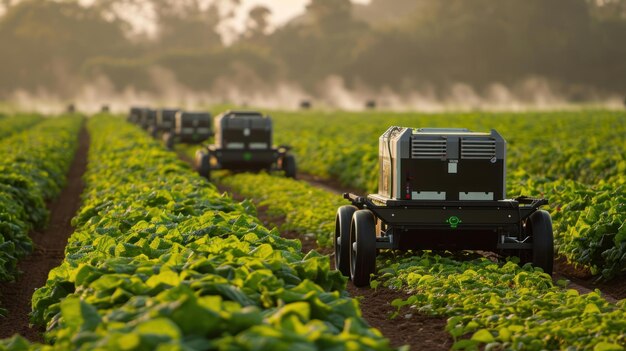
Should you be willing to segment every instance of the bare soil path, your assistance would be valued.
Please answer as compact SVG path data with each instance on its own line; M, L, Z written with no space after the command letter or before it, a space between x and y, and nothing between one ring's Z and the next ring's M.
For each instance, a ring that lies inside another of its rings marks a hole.
M554 269L553 278L555 281L559 279L566 279L570 281L570 287L574 288L582 293L587 293L599 289L607 300L614 303L622 299L626 299L626 277L617 278L611 281L605 282L596 282L596 277L592 276L591 272L587 269L577 268L572 265L567 263L566 259L562 257L556 257L554 264Z
M431 351L449 350L453 343L452 339L449 334L445 332L446 318L425 316L414 312L407 308L403 309L397 318L390 319L396 310L390 303L397 298L408 298L407 294L382 287L375 289L355 287L349 280L347 290L352 297L358 299L364 318L371 326L378 329L384 336L388 338L394 347L409 345L411 350L427 350ZM286 238L300 240L302 244L302 252L306 253L314 249L328 256L334 269L333 254L332 249L318 247L314 238L303 237L300 233L289 231L282 231L281 235ZM257 217L269 228L275 227L279 228L286 222L284 217L269 215L267 209L262 206L257 206ZM242 196L225 187L218 186L219 190L229 193L235 199L239 201L245 200Z
M17 333L32 341L43 342L42 331L29 325L29 314L31 310L31 297L34 290L45 285L49 271L60 264L64 257L64 250L67 240L74 230L70 223L80 206L81 201L80 197L84 189L84 183L82 177L86 169L89 144L89 136L84 125L79 134L79 145L75 157L68 173L67 184L57 199L48 203L48 209L50 213L50 221L45 229L31 232L30 236L34 243L34 252L20 261L19 270L23 272L15 282L0 284L0 298L3 308L8 309L7 318L0 317L0 338L5 338Z
M386 288L379 288L375 290L370 288L359 288L348 282L347 289L351 296L358 299L364 319L373 327L378 329L382 334L390 340L392 346L397 347L408 345L411 351L423 350L428 351L450 350L453 344L452 337L445 330L447 318L443 317L427 316L416 312L407 307L403 308L395 319L389 318L398 310L390 304L394 299L400 298L405 299L410 296L400 291L396 291Z
M373 327L377 329L390 340L392 346L397 347L409 345L411 351L422 350L434 351L443 350L449 350L453 343L451 336L445 331L446 317L434 317L422 315L414 312L405 307L396 318L390 319L397 309L390 304L395 298L406 298L410 297L401 292L382 287L375 290L368 288L357 288L348 280L347 290L351 296L358 300L364 319ZM332 249L318 247L314 238L304 237L299 233L291 231L282 231L281 235L286 238L301 240L303 253L315 250L328 256L331 261L331 267L334 267L333 254ZM280 228L285 222L285 217L269 215L266 207L257 206L257 216L265 226L270 228L275 227ZM230 194L236 201L242 201L246 198L233 192L232 189L218 185L219 190Z

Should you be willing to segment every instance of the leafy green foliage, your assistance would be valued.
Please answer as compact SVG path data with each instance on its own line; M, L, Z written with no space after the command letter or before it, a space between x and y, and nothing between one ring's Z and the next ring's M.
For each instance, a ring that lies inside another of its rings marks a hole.
M555 225L555 240L558 252L572 263L589 267L593 272L608 280L626 272L626 234L622 234L626 217L625 205L626 181L626 120L623 113L600 111L525 113L414 114L348 113L343 112L325 113L308 112L292 113L274 113L277 142L293 144L302 171L326 178L336 179L345 184L369 192L376 192L378 177L378 137L391 125L418 127L464 127L479 131L498 130L507 141L507 192L510 198L518 195L545 196L550 202L550 209Z
M572 263L589 267L593 274L598 274L605 279L611 279L626 273L626 184L621 180L612 184L603 182L596 186L591 186L567 179L551 181L546 179L528 179L519 188L522 193L537 193L531 189L541 189L551 200L551 215L555 224L554 228L556 236L555 244L558 252L566 257Z
M497 350L588 349L607 350L623 350L626 335L622 332L626 326L626 299L616 304L608 302L598 291L582 295L574 290L566 289L567 281L559 281L555 286L550 276L528 265L521 267L513 261L497 263L475 254L464 252L454 256L423 252L398 253L383 251L377 258L378 273L371 283L372 288L383 287L403 291L410 297L393 301L392 305L398 307L398 318L402 318L399 313L408 313L404 306L417 313L449 317L446 329L455 339L453 349L464 350L492 349ZM261 174L237 174L219 178L220 182L245 195L253 197L269 209L295 221L287 224L310 222L295 230L305 233L322 225L333 217L338 206L325 198L340 197L317 189L309 195L301 190L311 188L297 181ZM294 198L303 197L310 201L302 205ZM315 213L325 213L327 218L316 217ZM328 236L332 234L333 227L326 228ZM311 203L311 199L323 199Z
M483 131L492 122L499 131L508 131L512 136L505 135L509 143L509 194L544 195L551 199L551 210L557 233L557 248L575 262L595 263L605 267L602 272L607 278L624 270L623 246L626 227L624 216L624 137L626 130L621 116L610 113L595 113L590 116L573 114L548 114L529 119L518 116L463 116L464 120L450 115L426 116L421 119L384 122L392 118L367 115L367 123L360 122L348 114L303 118L290 114L279 115L276 135L295 145L301 166L311 173L346 180L347 185L366 184L367 175L377 178L376 142L379 130L390 124L450 126L467 126ZM378 259L378 274L371 285L403 290L411 297L392 302L398 308L408 306L419 313L449 316L447 329L455 339L454 349L476 350L481 348L523 350L560 349L622 350L625 343L626 299L614 305L603 298L598 291L584 295L561 287L565 282L554 285L549 276L529 266L520 267L512 262L500 264L466 254L456 257L431 253L396 254L385 251ZM295 185L263 175L231 175L219 181L246 195L258 198L270 209L298 211L292 218L305 217L310 205L293 207L283 204L292 201L282 199ZM336 207L322 202L314 208L321 213L333 213ZM549 136L536 134L539 126L553 125ZM374 140L371 146L349 145L366 138ZM311 227L323 222L310 216ZM347 129L354 134L346 138ZM360 155L369 151L369 158ZM341 163L352 158L352 163ZM298 116L313 117L305 113Z
M28 128L34 125L42 120L42 117L38 115L24 114L19 115L4 117L0 116L0 139L6 138L12 134L19 132Z
M487 349L526 350L565 349L609 349L622 350L626 340L626 300L613 304L602 298L599 291L581 295L575 290L567 290L553 285L551 277L542 272L527 265L522 268L512 262L500 265L483 258L465 257L464 261L456 257L425 252L421 253L395 254L385 251L379 258L379 267L377 283L391 288L409 291L411 296L405 300L399 299L392 302L396 307L408 306L423 314L450 316L446 329L456 340L453 349L473 350L482 345Z
M258 175L243 173L241 174L232 174L219 178L220 183L230 188L236 193L253 198L258 205L267 208L269 214L284 217L285 222L280 230L291 230L303 234L314 234L319 246L324 247L331 247L335 224L335 214L338 207L346 204L345 200L339 196L314 187L307 183L288 178L270 175L263 173Z
M78 133L82 120L78 117L63 117L44 121L32 128L4 139L0 143L0 280L6 281L14 279L17 272L16 268L17 260L32 251L32 244L27 232L33 227L40 228L45 225L48 216L48 212L44 201L57 195L64 183L66 174L73 157L77 145ZM17 129L23 128L38 121L39 117L19 116L21 117L7 117L2 121L12 121ZM22 122L15 122L20 118L25 118Z
M344 277L330 269L328 258L314 252L302 256L299 242L281 238L277 231L265 229L253 215L254 209L249 202L236 203L230 198L219 194L213 186L195 174L190 167L138 129L118 119L101 116L90 119L88 126L92 137L83 206L73 221L77 229L68 241L64 263L51 271L46 285L34 293L32 321L47 326L46 338L53 343L52 349L65 350L119 349L136 350L171 349L240 350L323 350L389 350L388 342L375 330L368 327L360 316L356 301L346 297ZM25 341L15 337L1 343L9 349L18 349ZM39 345L26 346L37 350Z

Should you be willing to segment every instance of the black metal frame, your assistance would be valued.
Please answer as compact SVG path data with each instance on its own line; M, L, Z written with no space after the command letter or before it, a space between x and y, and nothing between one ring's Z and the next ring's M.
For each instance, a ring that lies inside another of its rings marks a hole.
M251 149L247 148L241 149L218 148L214 145L204 145L210 158L215 158L216 162L210 162L210 170L214 170L225 169L235 171L258 171L265 170L272 171L281 170L277 162L287 156L291 148L290 146L282 145L277 147L266 149Z
M545 199L538 199L526 197L495 201L448 201L426 200L395 200L376 194L371 194L365 197L345 192L344 198L350 200L357 208L370 210L378 220L376 249L397 249L401 250L418 249L448 249L452 250L463 249L500 250L532 250L532 244L528 242L529 236L524 229L524 224L531 214L549 202Z

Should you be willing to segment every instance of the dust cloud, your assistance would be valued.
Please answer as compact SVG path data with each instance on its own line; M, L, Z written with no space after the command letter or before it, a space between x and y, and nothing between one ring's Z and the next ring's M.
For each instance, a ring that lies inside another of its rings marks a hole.
M98 112L106 105L112 112L126 113L131 106L174 107L190 110L205 110L217 105L232 105L250 108L281 110L298 110L303 101L311 102L313 109L359 111L370 109L404 112L497 111L562 110L589 108L623 109L623 97L615 95L603 95L587 89L565 91L546 79L539 77L530 77L512 86L494 82L485 89L479 90L465 83L454 83L443 89L436 89L432 86L423 86L418 89L402 90L387 86L375 89L358 83L353 87L348 87L340 76L330 76L320 82L311 94L294 82L268 84L259 79L226 77L218 78L209 91L196 91L179 82L174 73L156 65L150 69L149 75L156 91L143 91L131 86L118 90L105 75L79 85L73 94L64 96L41 89L34 92L18 90L11 94L6 101L13 109L50 114L62 113L70 103L75 105L78 111L90 114Z

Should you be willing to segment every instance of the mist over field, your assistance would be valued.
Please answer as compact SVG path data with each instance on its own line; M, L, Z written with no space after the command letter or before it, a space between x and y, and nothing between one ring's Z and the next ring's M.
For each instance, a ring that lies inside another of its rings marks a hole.
M270 6L251 6L238 0L95 0L70 2L34 0L2 0L0 4L0 45L3 54L0 69L0 99L25 109L37 109L47 112L58 111L72 101L82 110L93 111L108 103L115 110L125 110L130 104L173 105L189 108L223 103L295 110L305 99L320 107L361 110L369 100L382 109L437 111L455 109L511 110L564 108L586 105L620 108L626 95L626 0L373 0L365 4L354 4L347 0L311 0L302 14L276 26ZM243 9L248 11L243 21L240 17Z

